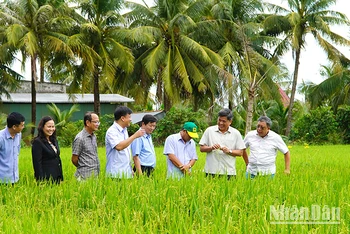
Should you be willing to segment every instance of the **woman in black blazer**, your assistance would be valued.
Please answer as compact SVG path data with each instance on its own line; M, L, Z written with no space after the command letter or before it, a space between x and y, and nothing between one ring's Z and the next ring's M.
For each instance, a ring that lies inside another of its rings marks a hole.
M37 181L49 180L55 183L59 183L63 180L62 165L60 157L60 151L56 137L56 132L54 120L49 116L44 116L40 121L38 127L38 135L34 139L32 143L32 159L34 170L35 177Z

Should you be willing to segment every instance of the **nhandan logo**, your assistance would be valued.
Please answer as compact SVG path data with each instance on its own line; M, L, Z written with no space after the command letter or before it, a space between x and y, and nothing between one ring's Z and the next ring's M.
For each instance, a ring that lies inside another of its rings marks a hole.
M273 224L333 224L340 224L340 207L330 207L326 205L322 206L318 205L311 205L311 207L299 207L295 205L289 207L282 205L275 206L271 205L270 208L270 223Z

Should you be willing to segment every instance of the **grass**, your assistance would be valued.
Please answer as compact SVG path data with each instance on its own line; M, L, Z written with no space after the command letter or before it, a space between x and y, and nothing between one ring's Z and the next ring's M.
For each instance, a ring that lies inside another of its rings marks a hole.
M75 168L70 161L71 149L67 148L61 149L65 181L60 185L36 184L34 180L30 148L22 148L20 158L20 182L13 186L0 185L0 233L164 233L349 233L350 229L349 168L349 145L341 146L292 146L291 151L291 176L283 175L284 164L283 157L280 153L277 162L277 173L275 179L261 178L250 180L245 179L243 159L237 158L237 178L232 181L205 178L202 171L205 163L205 154L199 153L199 159L193 168L192 176L181 180L166 180L166 162L161 148L156 148L157 158L157 168L153 178L142 177L129 180L113 181L104 177L105 165L105 148L99 148L102 175L97 179L93 179L80 183L74 179ZM340 208L340 223L335 225L325 224L271 224L270 206L278 207L280 205L287 207L309 207L316 205Z

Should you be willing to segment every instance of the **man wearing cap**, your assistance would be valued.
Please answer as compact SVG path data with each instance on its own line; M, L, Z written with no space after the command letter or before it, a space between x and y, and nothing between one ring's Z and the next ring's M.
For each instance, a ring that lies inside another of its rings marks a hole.
M183 127L183 128L179 133L168 136L165 142L164 149L164 153L167 157L167 178L180 178L187 174L190 174L192 168L198 158L196 150L195 141L191 138L198 138L197 130L198 128L195 123L191 122L186 122Z
M230 109L225 108L220 111L218 115L217 125L209 127L206 129L199 143L200 145L200 151L207 153L205 166L204 170L207 176L213 177L218 176L227 176L228 180L236 176L236 169L235 165L237 156L242 156L245 145L242 136L238 130L230 126L232 122L233 115ZM245 162L247 165L248 161Z

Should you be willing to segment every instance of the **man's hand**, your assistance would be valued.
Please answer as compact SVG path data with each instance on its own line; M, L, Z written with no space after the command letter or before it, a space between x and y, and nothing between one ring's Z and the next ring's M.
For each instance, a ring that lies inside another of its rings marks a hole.
M135 137L137 138L143 136L145 134L145 130L144 129L140 129L136 132L135 133Z
M211 146L211 148L212 150L221 149L221 146L219 144L215 144Z
M183 172L183 174L187 175L186 174L190 175L188 174L190 174L190 170L188 169L190 169L190 165L188 164L186 165L182 165L178 168Z

